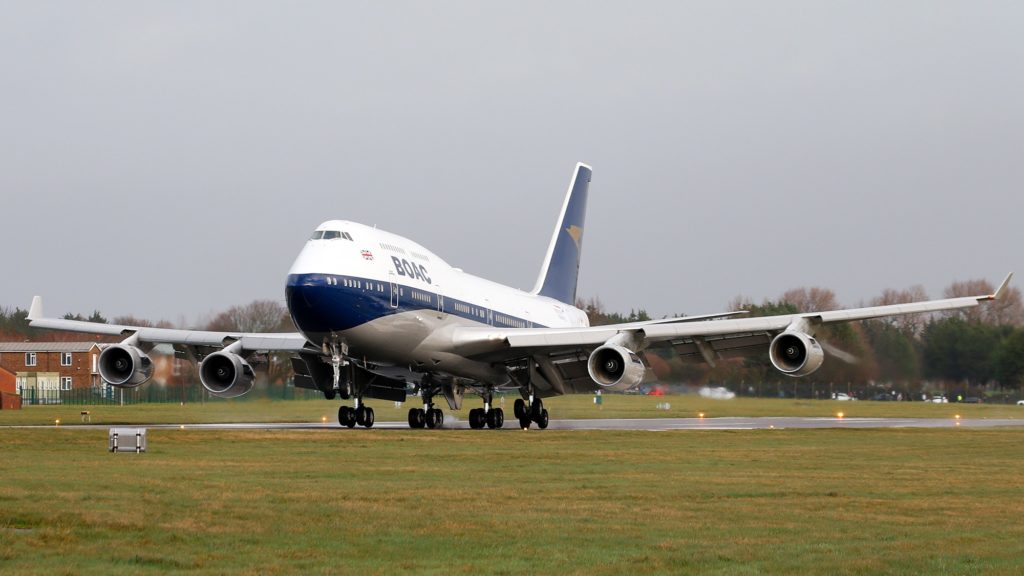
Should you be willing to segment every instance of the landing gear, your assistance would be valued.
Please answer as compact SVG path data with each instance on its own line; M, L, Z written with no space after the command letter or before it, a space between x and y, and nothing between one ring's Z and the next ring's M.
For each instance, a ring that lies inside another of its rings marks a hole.
M488 390L482 395L484 399L484 407L470 410L469 415L469 419L470 427L474 429L483 429L485 426L492 429L500 429L504 423L504 414L502 408L492 408L493 390Z
M409 410L408 421L410 428L422 428L426 427L432 429L443 427L443 413L441 409L433 408L431 404L424 408L413 408Z
M528 408L526 402L522 399L517 399L514 408L516 416L519 420L520 427L524 429L528 429L532 423L536 423L540 429L546 429L549 424L549 417L547 409L543 408L543 401L539 398L533 397Z
M375 421L375 417L374 410L370 407L360 404L355 408L343 405L339 409L338 416L339 424L353 429L357 424L371 429Z

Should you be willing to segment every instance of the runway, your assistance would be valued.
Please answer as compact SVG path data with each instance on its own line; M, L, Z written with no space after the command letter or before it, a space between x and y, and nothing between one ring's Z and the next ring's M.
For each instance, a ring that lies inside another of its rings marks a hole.
M881 418L795 417L722 417L716 418L591 419L551 420L548 430L578 431L589 430L608 430L661 432L679 430L739 430L784 429L952 428L1024 427L1024 419ZM63 429L92 430L125 427L156 429L221 430L327 430L350 431L336 422L297 422L293 423L224 423L202 424L106 424L64 425ZM445 418L443 430L470 429L467 421L454 419L450 415ZM372 429L397 430L409 430L407 422L377 422ZM519 430L516 420L507 420L501 431ZM13 426L0 428L55 428L54 426ZM363 431L363 427L356 427L352 432ZM530 430L538 431L535 426Z

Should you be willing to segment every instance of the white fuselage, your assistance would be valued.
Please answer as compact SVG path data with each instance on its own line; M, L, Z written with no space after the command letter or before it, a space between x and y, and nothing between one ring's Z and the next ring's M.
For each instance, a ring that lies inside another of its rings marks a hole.
M341 342L348 347L350 356L424 372L440 372L477 379L493 379L497 375L488 367L441 351L431 344L442 332L456 326L493 326L505 328L572 327L588 326L587 314L574 306L483 279L448 265L444 260L418 244L400 236L349 221L328 221L319 226L291 267L286 290L289 310L298 329L314 344Z

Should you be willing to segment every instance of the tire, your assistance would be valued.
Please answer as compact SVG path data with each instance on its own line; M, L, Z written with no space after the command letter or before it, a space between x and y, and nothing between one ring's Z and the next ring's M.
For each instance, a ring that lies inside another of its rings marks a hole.
M515 400L514 407L514 414L517 419L522 419L526 414L526 402L520 398Z
M492 409L490 411L485 413L485 418L487 427L493 429L497 428L496 410Z
M375 421L375 414L373 409L368 407L364 412L364 420L363 425L367 428L372 428Z
M539 398L534 398L531 408L530 416L535 420L539 419L541 413L544 409L542 400Z
M503 409L497 408L492 411L494 415L494 428L499 429L503 427L504 419Z
M424 428L424 419L422 414L422 410L418 408L410 408L408 415L408 423L410 428L415 429Z
M531 419L527 417L524 417L519 419L520 428L523 429L529 429L532 423Z
M538 427L541 429L547 429L549 422L549 417L547 409L542 409L540 416L537 420Z
M478 408L479 409L471 409L469 416L470 427L473 429L478 429L483 428L484 425L483 410Z
M431 412L433 416L433 420L436 428L443 428L444 418L443 413L441 409L432 409Z
M336 395L337 395L335 390L331 389L323 391L324 396L327 400L331 400L335 399Z
M366 416L366 406L361 405L354 410L355 419L355 423L360 425L364 425Z
M339 410L339 420L341 424L349 428L354 428L356 424L355 410L347 406L342 406Z
M424 421L427 428L433 429L437 427L437 423L434 409L426 409L425 411L421 411L424 413Z

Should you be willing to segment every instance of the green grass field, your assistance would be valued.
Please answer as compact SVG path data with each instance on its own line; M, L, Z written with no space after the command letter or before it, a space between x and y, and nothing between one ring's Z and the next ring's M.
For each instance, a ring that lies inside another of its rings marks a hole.
M958 413L965 418L1024 418L1024 406L976 404L935 404L920 402L848 402L809 400L742 398L730 400L710 400L691 395L656 397L624 395L605 395L601 410L594 405L592 395L554 397L545 401L553 419L697 417L702 412L708 417L729 416L830 416L841 410L849 417L928 417L951 418ZM325 418L330 422L335 422L340 401L315 400L301 401L243 400L185 404L141 404L125 406L28 406L19 411L0 411L0 425L52 425L59 419L62 425L81 424L81 410L89 410L93 424L207 423L212 422L317 422ZM406 421L408 408L416 403L407 403L396 409L393 402L370 401L378 421ZM463 410L451 413L441 402L446 411L465 421L468 409L481 406L479 399L467 396ZM507 419L511 419L513 397L509 396L503 402ZM657 404L670 404L669 410L658 409Z
M690 573L715 574L1019 574L1024 568L1024 435L1019 429L688 431L684 432L394 431L373 430L243 431L150 430L148 454L108 454L105 430L0 429L0 574L162 574L166 573L331 574L667 574Z

